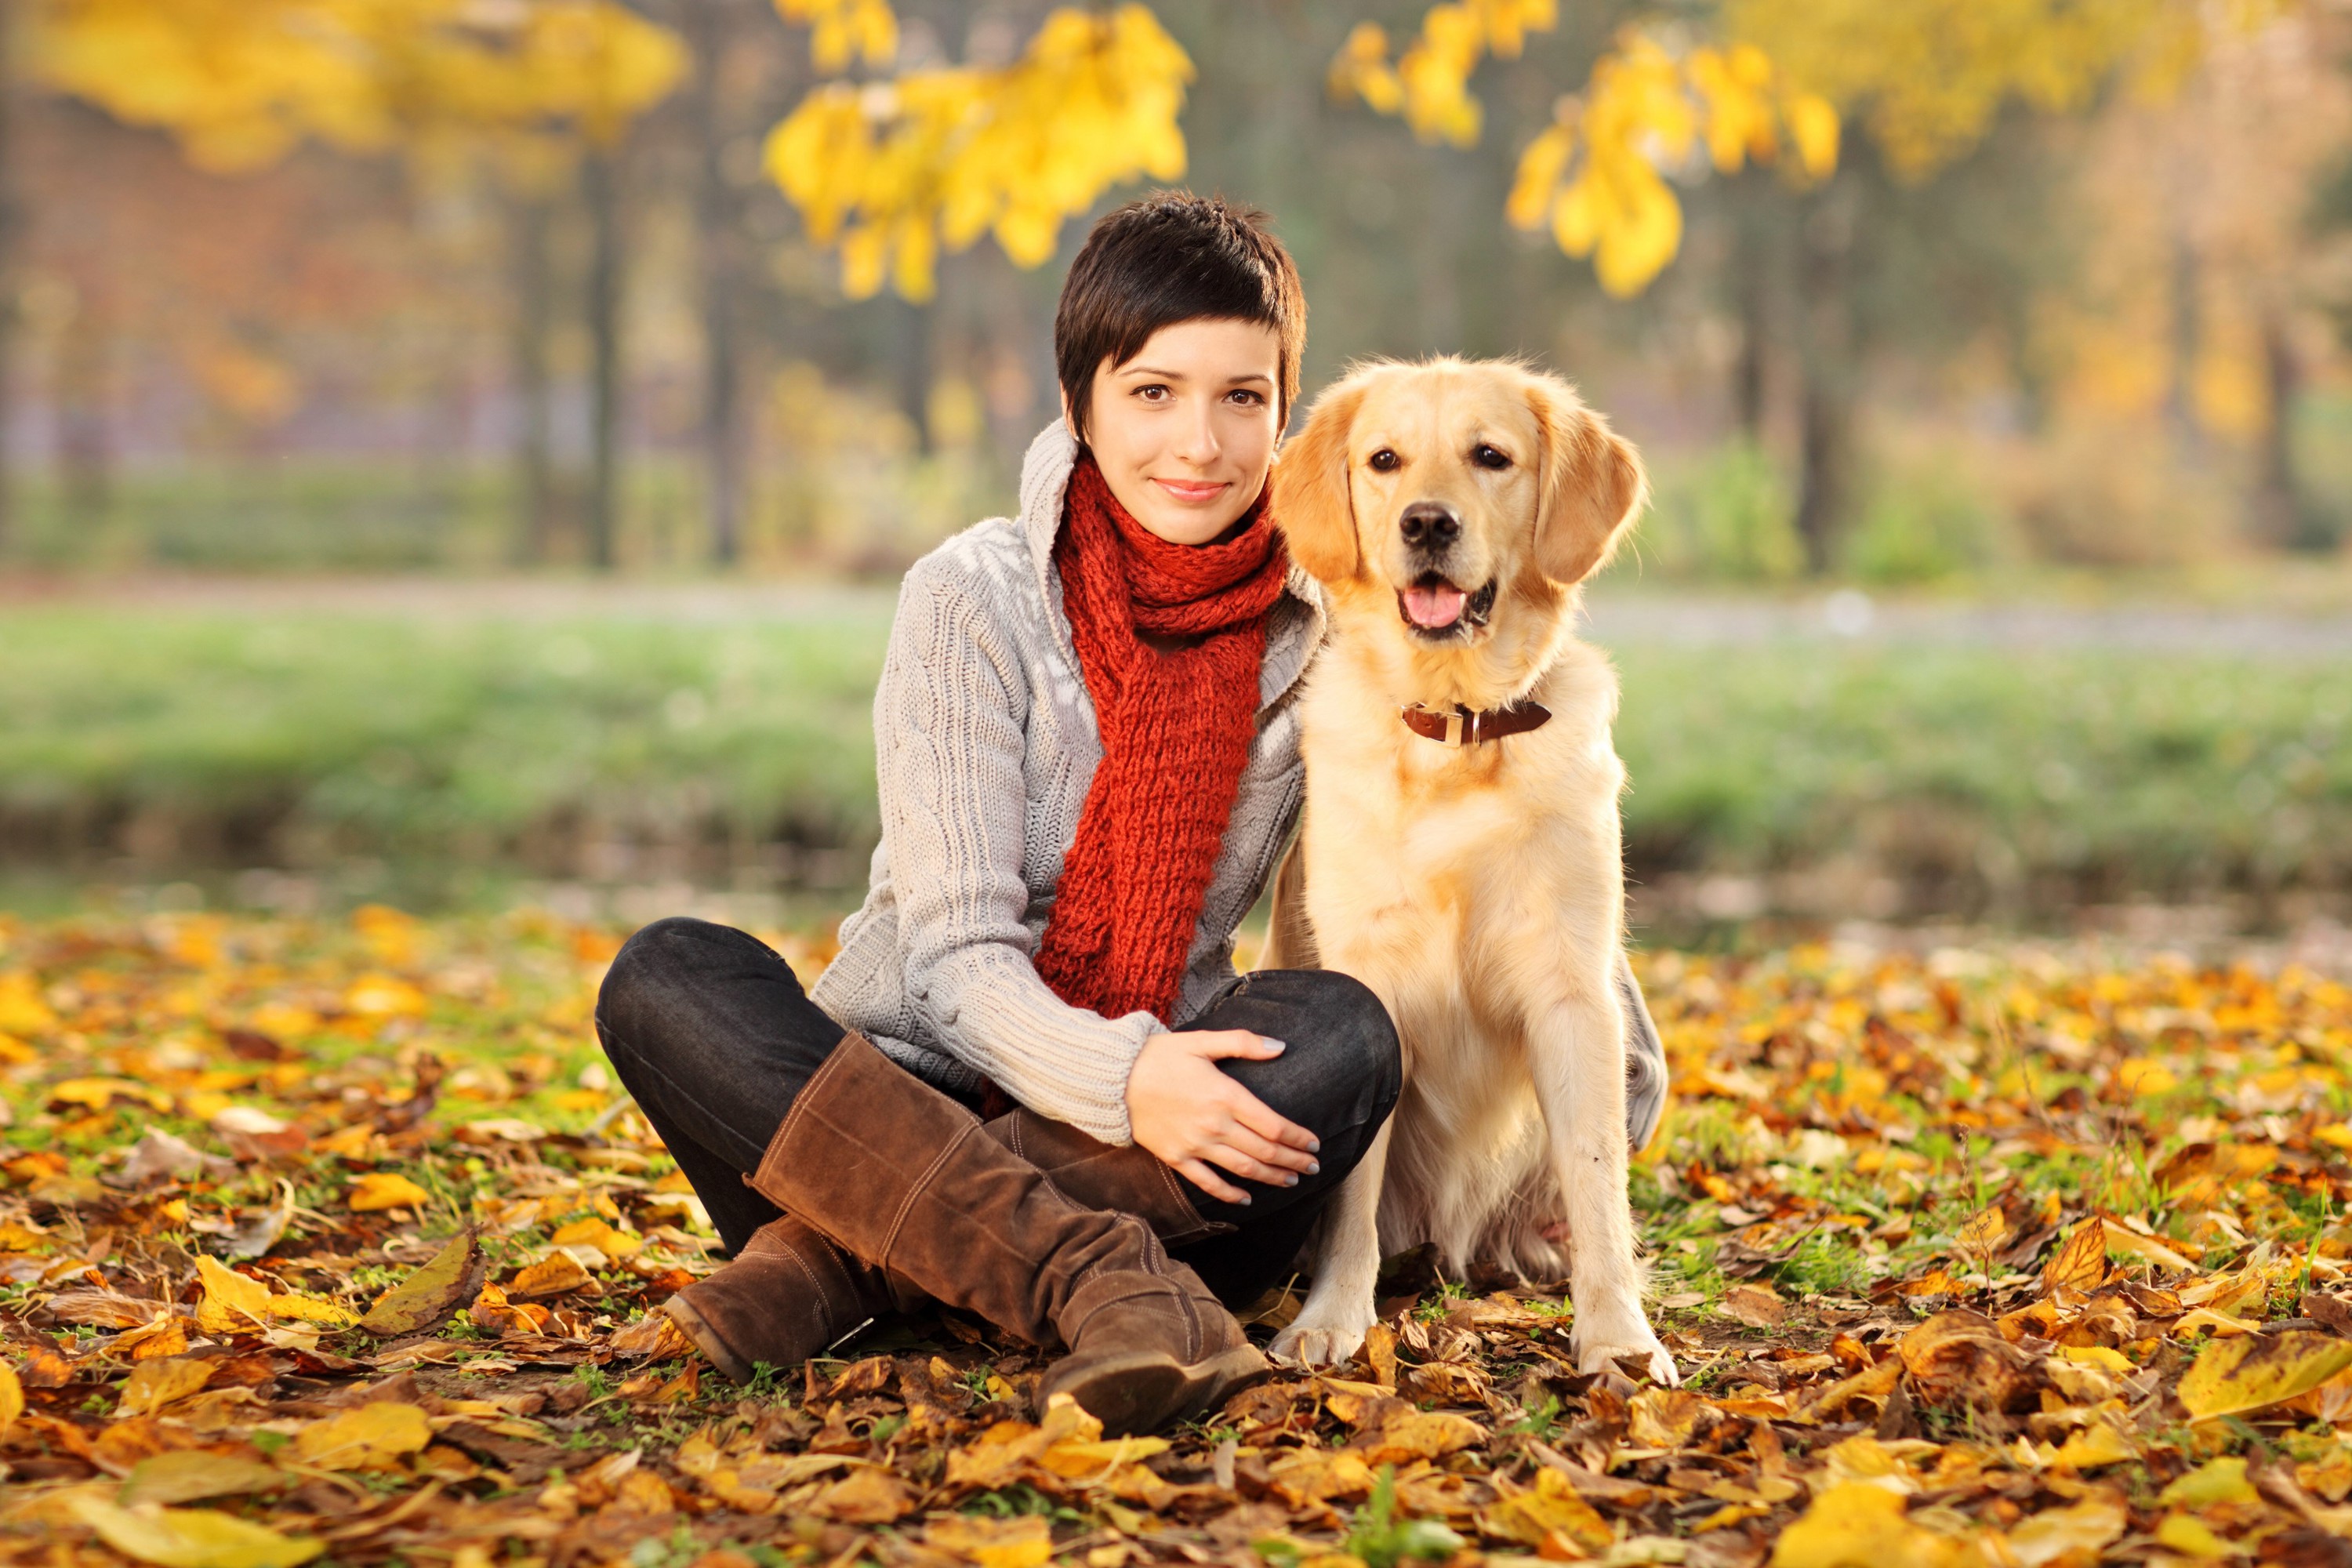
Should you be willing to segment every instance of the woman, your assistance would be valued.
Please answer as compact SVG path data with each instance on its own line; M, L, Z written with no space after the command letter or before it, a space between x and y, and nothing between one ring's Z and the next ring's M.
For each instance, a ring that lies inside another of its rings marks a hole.
M905 581L875 708L882 833L865 907L843 923L841 952L806 997L780 957L740 931L672 919L638 931L616 957L599 1000L598 1031L619 1073L705 1202L734 1262L674 1297L667 1312L730 1376L806 1359L878 1312L931 1297L1070 1353L1047 1372L1039 1398L1066 1391L1114 1431L1144 1430L1203 1410L1265 1366L1222 1302L1244 1302L1286 1276L1322 1204L1361 1156L1401 1089L1398 1038L1377 998L1345 974L1231 970L1233 932L1256 900L1296 820L1302 785L1294 700L1325 625L1315 584L1288 564L1264 496L1277 438L1297 393L1306 311L1295 266L1257 214L1179 193L1153 195L1104 217L1072 264L1055 323L1064 419L1039 436L1024 464L1021 517L981 523L919 561Z

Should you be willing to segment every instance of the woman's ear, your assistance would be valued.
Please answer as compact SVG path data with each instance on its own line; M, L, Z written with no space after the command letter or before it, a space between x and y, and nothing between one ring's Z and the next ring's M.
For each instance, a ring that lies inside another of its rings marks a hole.
M1349 380L1333 386L1316 402L1299 433L1282 446L1273 472L1273 510L1293 560L1318 581L1336 582L1355 578L1362 567L1353 509L1349 467L1349 433L1366 388L1360 381Z
M1611 430L1603 418L1585 406L1567 384L1551 376L1531 376L1528 394L1541 433L1543 452L1535 532L1535 562L1546 578L1564 585L1581 582L1607 562L1629 525L1648 500L1646 476L1635 448Z

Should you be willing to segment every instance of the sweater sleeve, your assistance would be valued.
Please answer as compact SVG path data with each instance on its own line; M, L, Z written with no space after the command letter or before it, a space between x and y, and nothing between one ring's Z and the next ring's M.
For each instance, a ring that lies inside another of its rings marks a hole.
M1024 921L1029 896L1023 876L1025 726L1029 696L1019 663L962 584L918 569L903 591L876 702L879 802L894 868L906 997L941 1047L1029 1107L1115 1144L1132 1141L1123 1091L1143 1042L1164 1026L1146 1012L1112 1019L1066 1004L1045 984L1032 964L1035 941Z

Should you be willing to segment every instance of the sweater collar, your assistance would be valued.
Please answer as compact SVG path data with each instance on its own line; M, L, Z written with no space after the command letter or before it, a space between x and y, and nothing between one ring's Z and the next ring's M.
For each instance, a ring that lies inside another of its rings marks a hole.
M1063 420L1057 418L1034 438L1024 458L1020 486L1021 524L1034 574L1045 603L1053 607L1052 632L1060 648L1076 668L1077 660L1052 554L1061 527L1067 486L1076 463L1077 444ZM1260 709L1273 706L1299 681L1326 633L1327 616L1321 587L1294 563L1286 575L1284 593L1270 613L1266 650L1261 668Z

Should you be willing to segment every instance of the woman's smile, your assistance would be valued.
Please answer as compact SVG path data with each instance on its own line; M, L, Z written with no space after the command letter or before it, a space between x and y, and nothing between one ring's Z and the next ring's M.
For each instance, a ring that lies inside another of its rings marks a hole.
M1160 488L1173 500L1186 505L1206 505L1214 503L1233 488L1230 481L1194 480L1156 478L1151 481Z

